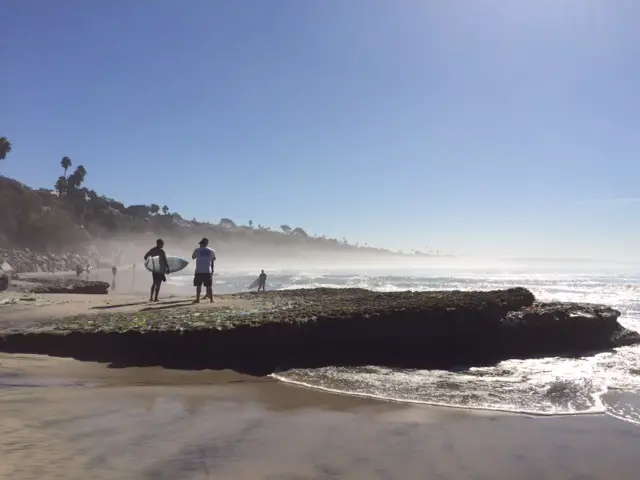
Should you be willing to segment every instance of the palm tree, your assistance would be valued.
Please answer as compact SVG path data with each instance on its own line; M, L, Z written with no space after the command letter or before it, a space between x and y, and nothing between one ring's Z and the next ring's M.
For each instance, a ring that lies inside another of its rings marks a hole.
M165 204L162 208L162 211L164 215L167 215L169 211L169 207L166 205Z
M64 176L60 176L57 181L55 185L55 189L57 192L59 196L61 196L65 195L68 189L68 185L67 180Z
M251 220L249 220L248 224L250 228L253 228L253 221Z
M61 165L64 170L64 175L66 178L67 174L67 170L72 166L72 162L70 158L71 157L66 156L64 157L63 157L60 163Z
M86 169L83 165L79 165L76 169L73 174L68 177L68 187L72 189L79 189L83 183L87 173Z
M160 209L159 205L155 204L151 204L150 207L150 213L154 215L156 215L160 210Z
M11 152L12 148L12 146L7 137L0 137L0 160L2 160L6 159L6 156Z

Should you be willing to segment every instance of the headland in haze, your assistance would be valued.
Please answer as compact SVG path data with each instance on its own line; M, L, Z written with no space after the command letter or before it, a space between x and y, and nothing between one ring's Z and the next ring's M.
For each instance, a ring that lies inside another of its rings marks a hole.
M179 255L182 251L190 253L200 238L208 237L221 258L233 259L250 264L268 259L276 263L321 263L330 258L335 264L347 259L365 263L409 257L414 259L441 256L435 253L414 251L411 255L340 239L308 234L303 228L282 224L277 231L249 220L243 225L229 218L221 218L218 223L186 219L165 204L129 205L85 187L86 168L80 164L71 174L72 162L67 156L60 161L63 173L53 184L54 188L32 188L14 179L0 176L0 249L4 249L4 260L30 265L41 262L37 269L48 270L47 261L67 267L78 260L51 257L38 261L24 254L25 250L50 254L75 253L89 259L96 266L131 263L139 260L142 254L160 237L165 240L168 253Z

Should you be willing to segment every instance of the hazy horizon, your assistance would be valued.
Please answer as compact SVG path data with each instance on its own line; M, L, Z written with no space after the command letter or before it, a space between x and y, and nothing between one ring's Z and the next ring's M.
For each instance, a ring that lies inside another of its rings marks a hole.
M629 0L581 0L514 3L488 0L390 2L358 0L328 4L317 0L272 2L191 0L187 5L173 0L117 1L100 3L66 0L62 2L3 2L3 13L10 20L0 34L5 49L0 134L13 143L13 150L0 165L0 173L35 187L52 187L61 173L60 160L64 155L87 168L86 186L127 204L165 204L186 218L216 222L223 217L277 228L284 223L317 234L395 250L438 250L467 258L568 259L630 263L640 263L640 190L637 186L639 138L635 131L640 71L638 64L640 4Z
M212 236L210 246L217 251L216 270L224 275L240 271L247 272L263 269L282 271L309 271L341 272L386 271L391 272L414 271L416 275L424 274L430 277L440 271L463 271L492 270L540 272L551 271L625 271L631 269L640 269L640 261L624 261L602 258L548 258L495 256L489 255L430 256L400 255L360 251L322 249L311 246L295 249L275 244L241 246L231 243L217 243ZM100 252L111 252L106 258L115 258L113 252L120 251L123 259L120 265L135 264L142 267L142 256L155 244L153 238L144 239L140 236L122 236L115 240L103 240L97 245ZM202 235L196 235L193 239L189 237L177 238L165 237L165 250L168 255L183 257L191 263L191 255Z

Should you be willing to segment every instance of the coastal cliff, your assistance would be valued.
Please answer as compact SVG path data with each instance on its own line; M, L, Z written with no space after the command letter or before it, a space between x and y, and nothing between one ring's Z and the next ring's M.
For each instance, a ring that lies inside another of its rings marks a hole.
M607 306L582 304L537 302L533 294L524 288L481 292L446 291L382 293L359 289L313 289L268 292L264 294L239 294L224 296L228 301L249 301L241 308L228 305L196 309L184 302L127 313L99 313L44 321L26 328L14 328L1 331L0 351L15 353L35 353L114 363L118 365L158 365L188 368L230 368L268 373L278 368L370 364L404 367L449 368L458 365L481 364L508 358L582 354L640 342L640 334L627 330L617 322L620 312Z
M88 265L99 268L111 267L112 264L105 259L95 256L89 256L70 253L65 253L61 254L51 253L35 252L28 249L0 249L0 268L9 272L21 273L30 272L56 272L73 271L78 265L84 267Z

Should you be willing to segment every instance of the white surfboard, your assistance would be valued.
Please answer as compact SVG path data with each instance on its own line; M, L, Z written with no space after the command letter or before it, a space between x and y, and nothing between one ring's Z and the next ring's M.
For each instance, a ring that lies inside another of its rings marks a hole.
M171 256L167 256L167 262L169 267L170 273L174 273L184 269L188 264L189 262L179 257ZM154 257L150 257L146 260L144 265L146 269L154 273L166 273L161 271L160 256L156 256Z
M257 287L259 284L259 276L254 282L250 284L248 288L251 289Z

